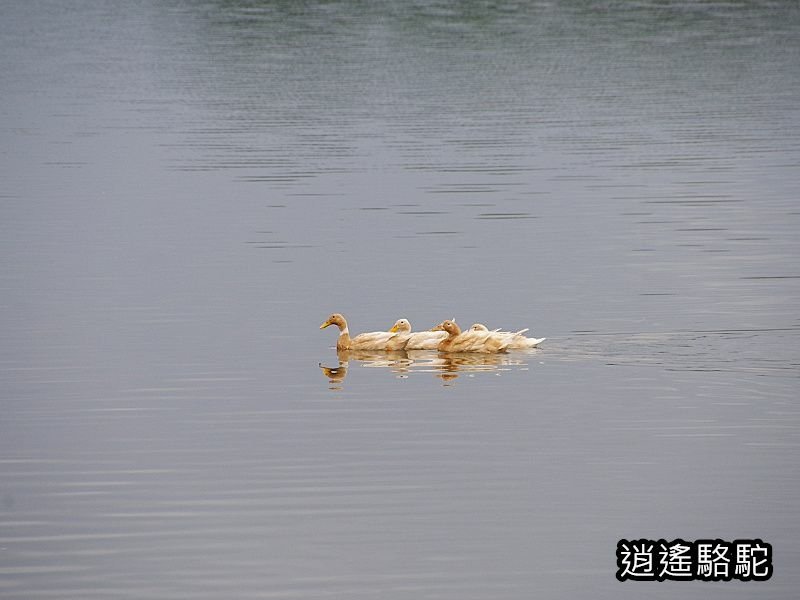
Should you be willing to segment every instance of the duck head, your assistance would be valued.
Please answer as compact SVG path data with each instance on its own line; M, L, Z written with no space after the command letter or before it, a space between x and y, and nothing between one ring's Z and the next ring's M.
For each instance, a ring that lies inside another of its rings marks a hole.
M388 331L393 333L400 332L406 333L411 331L411 326L408 320L403 318L396 321L393 327Z
M452 336L459 335L461 332L460 327L456 324L455 320L446 320L441 323L432 329L432 331L444 331Z
M345 319L342 315L338 313L334 313L329 316L318 328L323 329L331 325L336 325L341 332L347 328L347 324Z

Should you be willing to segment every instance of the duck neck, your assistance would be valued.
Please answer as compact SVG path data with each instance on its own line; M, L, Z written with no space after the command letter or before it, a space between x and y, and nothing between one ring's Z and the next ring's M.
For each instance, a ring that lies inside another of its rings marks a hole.
M343 325L339 325L340 333L339 337L337 341L337 349L349 349L351 344L351 339L348 328L346 323Z
M448 331L449 337L449 339L452 339L461 334L461 332L460 327L456 324L454 323L451 331Z

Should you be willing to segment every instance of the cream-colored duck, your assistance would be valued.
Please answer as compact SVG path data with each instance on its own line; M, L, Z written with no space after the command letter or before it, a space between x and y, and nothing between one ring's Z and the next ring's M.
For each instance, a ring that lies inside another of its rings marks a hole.
M441 330L433 331L428 331L412 332L410 322L403 318L396 321L396 322L389 332L396 332L397 336L391 339L387 344L387 350L436 350L439 343L447 337L447 333Z
M547 338L529 338L523 335L529 328L525 328L516 332L501 331L496 329L491 332L508 337L510 341L507 349L520 349L535 348ZM481 332L490 332L484 324L476 323L470 327L469 331Z
M444 352L474 352L487 353L506 352L510 341L509 337L500 335L494 332L484 331L467 331L463 333L454 320L445 320L433 329L447 332L448 337L439 343L438 350Z
M349 333L348 326L344 316L338 313L334 313L328 317L328 319L320 325L320 330L332 325L336 325L339 329L340 333L337 343L337 350L385 350L389 341L397 335L395 332L380 331L376 332L362 333L352 338Z

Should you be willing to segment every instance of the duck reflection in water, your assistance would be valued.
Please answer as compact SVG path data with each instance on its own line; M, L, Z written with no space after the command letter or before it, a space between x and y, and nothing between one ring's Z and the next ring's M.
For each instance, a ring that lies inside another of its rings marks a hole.
M329 389L338 390L342 389L341 383L343 382L347 375L348 367L349 366L347 362L340 362L338 367L328 367L319 362L319 366L323 373L323 374L328 380L331 385Z
M318 364L323 374L332 385L331 389L340 389L352 363L359 363L359 366L373 368L387 368L398 378L406 378L412 373L432 373L446 384L457 378L461 374L489 373L493 372L498 375L502 372L527 367L527 363L520 356L505 354L446 353L422 350L380 352L382 351L340 350L336 352L338 357L338 366L334 367Z

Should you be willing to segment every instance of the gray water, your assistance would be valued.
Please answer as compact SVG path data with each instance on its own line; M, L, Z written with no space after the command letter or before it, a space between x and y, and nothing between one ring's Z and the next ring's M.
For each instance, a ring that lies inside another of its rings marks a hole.
M797 404L800 357L800 10L795 2L385 2L49 2L37 0L0 5L0 598L345 598L349 599L706 598L789 598L800 588L800 409ZM774 545L774 577L765 583L619 583L615 578L617 540L641 538L760 538ZM344 312L354 332L387 329L401 316L421 330L449 317L548 337L540 350L477 358L418 354L336 357L334 332L317 327L333 311Z

